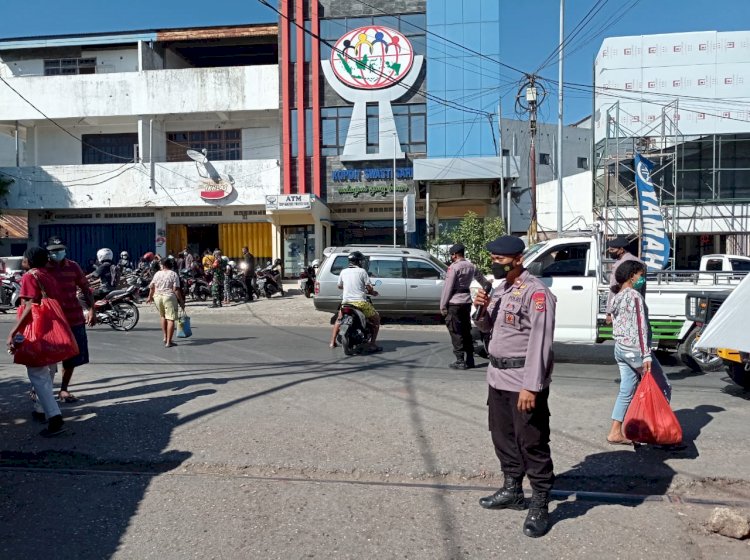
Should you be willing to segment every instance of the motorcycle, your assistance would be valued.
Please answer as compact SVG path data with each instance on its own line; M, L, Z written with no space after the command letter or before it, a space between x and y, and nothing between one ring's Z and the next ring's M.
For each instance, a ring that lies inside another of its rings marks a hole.
M336 340L339 345L343 348L345 355L350 356L362 352L364 346L370 343L372 338L372 329L363 312L355 307L348 304L342 304L338 313L333 315L332 323L341 315L339 330ZM371 303L371 300L368 296L367 300ZM377 295L376 291L373 295Z
M304 294L306 298L310 298L314 294L316 274L318 263L317 259L300 274L299 285L300 291Z
M268 262L267 266L257 272L257 287L259 292L269 298L276 293L281 293L283 296L283 290L281 287L281 276L279 272L273 269L272 263Z
M209 284L202 275L186 272L182 275L185 285L187 295L194 301L206 301L211 295Z
M229 293L225 296L228 300L236 302L244 302L246 299L246 288L244 283L240 277L235 277L230 280L229 287Z
M133 329L137 325L139 318L139 311L135 302L135 295L138 290L138 282L131 279L127 289L119 290L115 290L109 293L103 298L94 303L94 308L96 313L97 321L103 324L109 324L112 329L122 331L128 331Z
M22 277L23 272L15 272L2 275L2 282L0 286L0 312L4 313L17 307L19 302L21 275Z

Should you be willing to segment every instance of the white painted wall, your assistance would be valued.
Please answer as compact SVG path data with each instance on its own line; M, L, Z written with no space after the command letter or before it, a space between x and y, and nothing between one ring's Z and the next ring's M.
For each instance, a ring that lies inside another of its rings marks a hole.
M204 208L226 206L265 205L265 195L280 193L280 168L276 159L264 160L215 162L219 174L231 176L235 193L223 201L215 204L209 204L200 198L199 193L206 187L193 162L161 163L155 165L155 190L151 189L149 165L133 164L126 167L118 164L76 166L72 165L10 168L0 169L21 177L12 184L7 199L7 207L17 209L64 209L199 206Z
M31 162L27 165L80 165L82 161L82 143L53 125L39 124L34 132L34 126L28 130L29 139L28 150L26 156L26 161ZM65 125L66 129L78 138L85 134L98 134L131 133L137 132L137 124L119 124L90 126L84 125Z
M59 76L16 77L7 79L18 92L37 103L49 117L54 119L69 118L179 114L214 111L218 112L279 110L278 65L254 66L161 70L107 74ZM37 120L40 114L10 89L3 87L0 91L0 121Z
M595 86L611 92L598 90L595 98L594 133L597 142L606 134L606 110L616 102L620 101L620 124L638 135L660 120L663 107L679 98L679 112L669 111L669 117L679 120L679 129L682 134L697 135L720 133L737 133L750 131L747 115L747 105L750 100L750 31L715 32L709 31L608 38L604 40L595 61Z
M593 210L593 195L592 176L591 171L585 172L563 178L563 230L575 230L590 229L594 223ZM537 190L537 221L547 230L557 231L557 180L539 184Z
M21 51L15 51L5 56L6 60L0 57L0 73L3 77L44 76L44 60L56 58L86 58L97 57L97 73L138 72L138 54L137 45L132 47L119 49L75 49L72 53L69 48L56 54L54 49L49 50L42 56L14 60L23 56Z

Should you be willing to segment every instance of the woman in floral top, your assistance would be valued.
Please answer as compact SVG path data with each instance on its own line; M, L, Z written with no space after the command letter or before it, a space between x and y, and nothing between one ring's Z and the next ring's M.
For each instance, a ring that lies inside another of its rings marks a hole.
M671 394L671 388L658 361L651 355L648 316L644 299L638 290L645 281L646 269L640 261L624 261L617 269L615 278L618 284L611 288L616 295L612 302L613 330L613 337L615 341L615 356L620 372L620 388L612 414L612 426L606 440L612 444L632 444L622 435L622 424L628 407L632 399L641 376L651 373L669 401Z

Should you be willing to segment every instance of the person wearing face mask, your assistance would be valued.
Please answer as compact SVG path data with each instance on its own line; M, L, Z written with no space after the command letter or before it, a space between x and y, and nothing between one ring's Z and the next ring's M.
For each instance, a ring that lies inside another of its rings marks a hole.
M615 271L616 284L611 290L614 296L612 301L613 335L615 342L614 354L620 374L620 387L612 414L612 425L606 440L611 444L632 445L631 441L627 440L622 433L622 424L629 405L634 395L640 378L649 372L664 393L668 401L671 399L671 388L658 361L651 354L647 311L640 290L645 284L646 266L638 260L626 260Z
M87 277L76 262L66 258L66 247L59 237L53 237L48 240L46 247L49 253L50 262L47 266L47 271L57 282L59 289L59 302L79 347L79 355L62 362L63 374L58 398L60 402L72 403L78 400L68 389L75 367L89 363L88 342L86 332L86 324L92 326L96 324L96 317L91 289ZM81 290L88 312L85 319L77 291Z
M623 263L629 261L636 261L641 263L645 269L645 264L628 250L630 243L626 237L616 237L608 242L608 252L609 256L616 260L610 273L610 283L609 281L610 290L606 306L606 324L612 324L612 301L614 297L614 292L612 292L612 287L617 286L616 275L616 269ZM646 293L645 276L644 281L638 290L641 295L645 298Z
M555 320L556 299L546 286L523 267L524 242L517 237L505 235L487 244L486 248L491 254L493 276L503 281L489 294L480 289L474 300L476 306L482 308L477 323L480 331L492 334L489 345L490 363L487 370L488 394L488 422L493 444L504 476L504 486L496 492L479 500L481 506L488 509L509 509L522 510L526 507L522 486L524 476L528 477L533 492L522 533L530 537L542 537L549 529L548 503L554 480L553 464L549 445L550 433L548 398L554 358L552 348Z
M465 257L465 246L459 243L452 246L449 250L451 264L448 270L442 292L440 303L441 312L446 321L451 340L456 361L448 365L451 369L464 370L475 367L471 329L471 304L470 287L472 282L475 278L483 288L490 285L479 269Z

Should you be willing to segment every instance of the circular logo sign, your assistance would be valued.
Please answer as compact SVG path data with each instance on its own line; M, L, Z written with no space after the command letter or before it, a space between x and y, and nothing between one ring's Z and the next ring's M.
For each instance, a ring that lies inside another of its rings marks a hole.
M414 53L411 44L407 38L399 32L386 27L376 26L367 26L350 31L337 41L331 53L331 64L335 74L340 81L351 87L359 89L382 89L393 85L400 81L411 69L414 59Z

